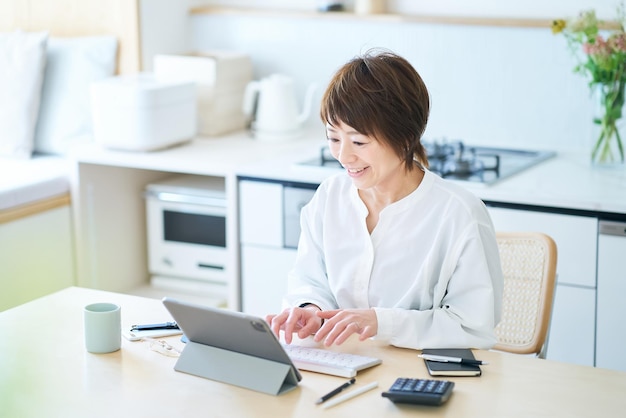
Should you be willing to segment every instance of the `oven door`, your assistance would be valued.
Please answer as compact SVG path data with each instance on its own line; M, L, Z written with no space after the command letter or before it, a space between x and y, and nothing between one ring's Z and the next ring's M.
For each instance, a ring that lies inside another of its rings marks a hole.
M167 198L157 193L146 195L148 239L149 267L151 274L194 279L223 283L227 281L226 226L226 210L225 203L218 199L205 199L168 193Z

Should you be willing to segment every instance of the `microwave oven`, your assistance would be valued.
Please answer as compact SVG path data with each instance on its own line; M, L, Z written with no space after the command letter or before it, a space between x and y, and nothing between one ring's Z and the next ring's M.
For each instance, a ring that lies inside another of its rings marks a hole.
M147 219L148 251L149 270L154 283L156 277L161 280L177 279L181 287L210 290L210 285L228 285L228 265L226 227L226 203L224 179L204 176L181 175L156 183L147 185L145 191Z

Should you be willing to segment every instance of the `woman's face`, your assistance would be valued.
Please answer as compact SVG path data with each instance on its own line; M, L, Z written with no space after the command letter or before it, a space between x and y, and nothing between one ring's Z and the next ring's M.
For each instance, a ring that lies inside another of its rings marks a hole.
M390 147L374 138L361 134L351 127L342 122L337 126L326 125L326 132L329 143L330 152L344 167L358 189L367 189L375 187L384 187L392 184L397 177L405 175L404 163L402 159L397 156Z

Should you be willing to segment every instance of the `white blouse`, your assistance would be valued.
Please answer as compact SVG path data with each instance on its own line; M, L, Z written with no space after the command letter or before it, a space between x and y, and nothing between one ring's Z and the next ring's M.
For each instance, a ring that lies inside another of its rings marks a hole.
M378 322L378 333L375 338L396 346L418 349L427 348L491 348L496 342L494 329L500 318L502 299L503 280L494 228L483 202L470 192L425 170L425 175L419 187L409 195L385 208L380 214L378 223L370 236L366 224L367 210L350 178L342 173L325 180L320 186L310 203L303 208L301 216L301 232L296 263L289 275L289 290L285 300L286 306L296 306L309 301L324 309L374 308Z

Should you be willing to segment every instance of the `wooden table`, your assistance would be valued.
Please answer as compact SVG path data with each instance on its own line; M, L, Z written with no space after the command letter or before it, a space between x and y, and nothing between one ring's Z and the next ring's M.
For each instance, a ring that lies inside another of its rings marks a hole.
M272 396L174 371L175 358L152 351L148 341L130 342L122 338L122 349L116 353L95 355L86 352L84 345L82 308L92 302L113 302L122 305L122 324L160 322L172 319L159 300L73 287L0 313L0 417L219 417L355 417L436 416L465 417L622 417L626 408L626 373L488 351L475 351L476 357L491 363L483 368L483 377L448 378L457 383L449 402L440 407L397 405L380 396L397 377L428 377L424 364L415 351L387 346L372 342L350 341L340 349L383 358L383 364L359 373L356 387L378 380L378 388L332 408L323 409L313 403L317 398L344 382L344 378L305 372L298 388L283 395ZM167 342L179 348L184 346L177 337L169 337Z

